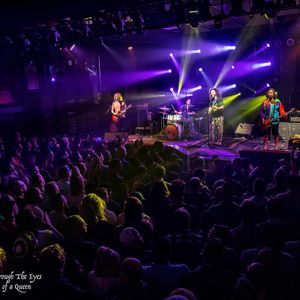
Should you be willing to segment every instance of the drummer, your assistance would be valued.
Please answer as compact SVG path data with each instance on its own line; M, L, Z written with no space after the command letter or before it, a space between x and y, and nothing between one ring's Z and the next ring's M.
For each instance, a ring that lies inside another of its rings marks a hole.
M178 114L182 115L183 119L184 131L185 136L188 138L190 138L194 129L193 119L192 116L196 114L194 113L196 112L192 111L192 107L194 107L194 105L192 105L192 103L191 99L188 98L185 104L181 106L179 111L176 111L175 109L175 113Z

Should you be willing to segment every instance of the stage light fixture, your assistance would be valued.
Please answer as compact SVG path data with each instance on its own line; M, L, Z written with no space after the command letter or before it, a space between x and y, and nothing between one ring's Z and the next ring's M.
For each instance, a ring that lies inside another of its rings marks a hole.
M169 54L170 57L174 57L174 54L172 53Z
M204 69L200 67L198 70L200 71L198 72L202 72L203 70Z

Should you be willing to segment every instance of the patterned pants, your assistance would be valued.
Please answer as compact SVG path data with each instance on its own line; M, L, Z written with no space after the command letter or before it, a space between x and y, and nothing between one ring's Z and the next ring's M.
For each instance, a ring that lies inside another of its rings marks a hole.
M210 141L214 143L215 142L217 141L217 143L222 143L223 134L224 126L224 118L223 116L221 117L212 117L210 123Z

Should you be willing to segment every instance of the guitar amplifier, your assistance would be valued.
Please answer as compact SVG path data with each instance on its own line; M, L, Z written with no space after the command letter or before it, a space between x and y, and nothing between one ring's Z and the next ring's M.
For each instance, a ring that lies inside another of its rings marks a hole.
M290 119L291 122L300 123L300 116L291 116Z
M291 135L290 132L290 125L292 125L288 122L280 122L279 125L279 136L283 139L281 140L288 141Z

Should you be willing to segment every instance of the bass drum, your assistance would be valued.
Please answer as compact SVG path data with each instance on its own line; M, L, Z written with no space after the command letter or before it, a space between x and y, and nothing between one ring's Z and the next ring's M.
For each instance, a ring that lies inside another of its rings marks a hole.
M166 138L169 140L173 140L172 141L177 139L179 135L178 129L176 125L174 124L170 124L166 126L165 131Z

